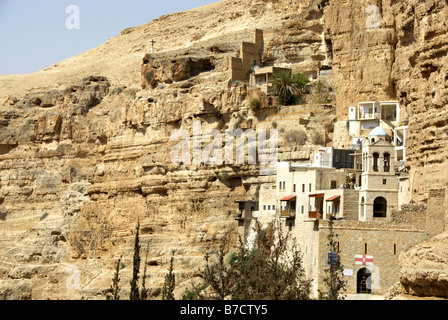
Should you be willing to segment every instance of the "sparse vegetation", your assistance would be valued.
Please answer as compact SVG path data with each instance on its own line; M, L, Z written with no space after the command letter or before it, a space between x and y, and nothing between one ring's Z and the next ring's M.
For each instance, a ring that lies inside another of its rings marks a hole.
M250 105L252 109L256 109L260 108L261 104L260 100L257 98L253 98L250 103Z
M40 216L39 220L41 221L45 219L48 215L48 214L49 213L45 212Z
M241 115L240 115L237 121L234 126L234 128L235 130L239 128L242 123L245 119L245 117Z
M303 129L297 129L287 132L285 132L284 137L285 140L292 144L296 146L302 146L306 144L308 137L306 131Z
M222 181L227 181L229 180L229 176L228 172L224 171L222 172L220 172L219 175L219 179Z
M313 84L314 88L319 97L318 100L318 102L323 104L327 103L331 103L332 101L329 97L329 89L327 85L323 82L320 80L319 80Z
M314 131L310 132L310 139L311 143L315 145L319 145L324 146L326 143L326 138L325 133L324 133L317 131Z
M216 255L205 254L206 266L202 272L204 282L199 286L194 286L183 297L203 299L206 291L206 299L259 300L263 299L276 300L304 300L309 299L311 281L306 278L302 262L302 254L291 238L289 233L282 230L281 223L277 221L264 229L257 224L254 231L255 235L254 241L250 243L240 239L239 245L235 252L231 252L230 236L223 237Z
M149 243L147 248L145 262L144 261L145 266L142 278L141 288L138 285L140 269L140 240L139 235L140 227L140 223L138 222L136 229L134 244L133 269L133 274L132 279L130 282L131 286L129 300L146 300L147 298L148 291L145 287L146 275L146 270L149 248ZM112 284L110 288L106 293L106 300L119 300L120 298L119 293L120 289L119 284L120 281L119 272L124 266L122 262L121 263L122 258L121 256L116 265L114 276L112 280Z

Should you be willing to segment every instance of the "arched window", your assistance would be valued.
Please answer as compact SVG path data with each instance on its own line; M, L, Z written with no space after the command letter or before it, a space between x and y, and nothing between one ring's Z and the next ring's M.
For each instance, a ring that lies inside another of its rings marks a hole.
M374 200L373 217L381 218L385 218L387 215L387 200L383 197L378 197Z
M379 154L375 152L374 154L373 152L373 171L377 172L378 170L378 164Z
M384 156L383 162L384 168L384 172L390 172L390 155L389 153L385 153Z

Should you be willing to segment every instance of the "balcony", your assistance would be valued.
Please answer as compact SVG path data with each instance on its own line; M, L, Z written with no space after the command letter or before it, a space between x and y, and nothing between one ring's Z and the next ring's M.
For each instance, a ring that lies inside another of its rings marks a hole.
M323 211L309 211L309 218L312 219L323 219Z
M281 218L291 219L295 219L296 213L296 211L294 210L281 210Z

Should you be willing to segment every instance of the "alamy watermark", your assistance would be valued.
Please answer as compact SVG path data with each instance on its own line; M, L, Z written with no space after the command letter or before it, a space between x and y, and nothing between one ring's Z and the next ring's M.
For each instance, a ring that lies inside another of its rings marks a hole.
M66 280L66 288L70 290L76 290L80 289L80 271L78 267L74 265L68 265L66 269L65 273L69 275Z
M202 125L200 121L193 121L193 137L186 129L177 129L171 134L170 141L179 141L172 149L170 153L170 158L173 164L204 164L212 166L217 165L232 164L241 165L246 164L258 165L260 170L260 175L269 175L275 173L278 160L278 130L269 130L269 139L267 136L267 130L263 129L256 130L250 129L244 131L240 129L230 130L226 130L224 134L216 129L208 129L202 132Z
M70 5L66 7L66 9L65 13L69 15L66 19L65 24L66 28L69 30L79 30L80 28L80 10L78 6L74 5Z

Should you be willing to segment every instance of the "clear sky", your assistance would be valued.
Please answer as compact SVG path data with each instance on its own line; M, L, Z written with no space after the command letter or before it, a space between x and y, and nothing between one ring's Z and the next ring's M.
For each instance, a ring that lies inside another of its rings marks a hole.
M124 29L145 24L162 15L187 10L219 1L216 0L91 0L0 0L0 75L13 74L32 73L50 66L58 62L98 46L117 35ZM70 10L71 6L76 6L77 10Z

